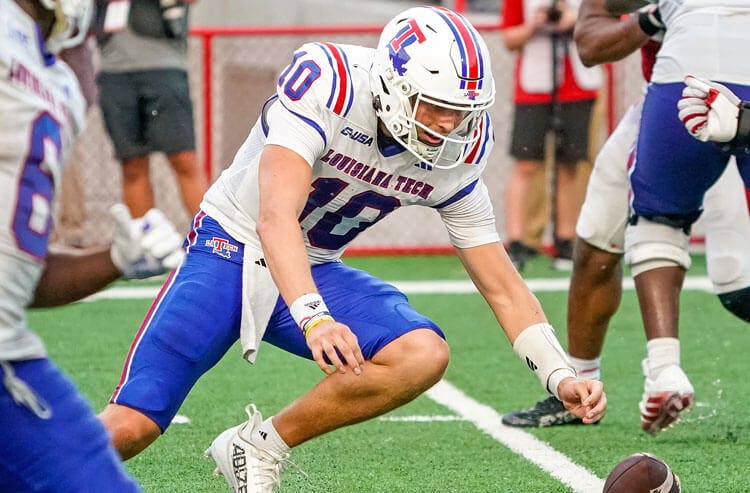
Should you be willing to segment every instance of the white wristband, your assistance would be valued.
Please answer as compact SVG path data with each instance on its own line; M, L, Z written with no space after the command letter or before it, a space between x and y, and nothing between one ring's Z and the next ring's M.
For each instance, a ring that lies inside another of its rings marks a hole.
M526 362L530 369L536 374L547 391L559 399L557 387L562 379L569 377L576 377L576 373L571 366L566 354L556 337L552 326L546 323L538 323L524 329L515 340L513 347L517 355Z
M292 317L302 332L307 336L308 330L321 321L326 320L334 320L321 296L317 293L309 293L301 296L292 303L289 308Z

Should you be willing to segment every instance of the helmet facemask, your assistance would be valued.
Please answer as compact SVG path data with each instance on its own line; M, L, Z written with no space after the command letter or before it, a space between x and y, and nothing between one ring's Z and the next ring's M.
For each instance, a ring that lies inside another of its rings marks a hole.
M479 137L478 124L483 113L494 101L494 83L489 65L489 57L486 46L474 29L461 16L443 8L420 7L408 10L391 21L384 30L377 48L371 72L371 81L377 114L394 139L420 160L438 168L451 168L459 165ZM465 116L448 135L443 135L417 120L417 114L422 104L428 104L439 110L465 112ZM427 143L418 139L419 129L441 141L436 144ZM459 23L465 34L461 40L454 30Z

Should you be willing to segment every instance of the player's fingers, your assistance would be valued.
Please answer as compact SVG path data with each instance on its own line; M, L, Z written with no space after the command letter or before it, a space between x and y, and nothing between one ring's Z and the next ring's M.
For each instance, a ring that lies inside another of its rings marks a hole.
M588 410L584 418L584 422L588 423L592 423L600 420L605 414L608 402L606 395L603 391L597 401L595 405Z
M323 350L319 344L315 344L310 348L314 359L314 360L321 370L328 375L332 374L333 371L328 364L325 359L323 355Z
M354 361L356 361L358 365L362 366L366 363L356 336L353 332L350 331L344 336L354 353Z
M331 364L341 373L345 373L346 369L338 354L337 348L333 343L325 341L322 346L324 352Z
M344 357L345 365L352 369L355 375L359 375L361 372L360 366L356 358L354 349L357 345L356 336L353 341L354 345L344 339L344 337L338 337L335 343L339 353Z
M691 88L697 91L701 91L705 94L707 94L711 86L704 80L700 78L691 75L687 75L684 81L687 88Z

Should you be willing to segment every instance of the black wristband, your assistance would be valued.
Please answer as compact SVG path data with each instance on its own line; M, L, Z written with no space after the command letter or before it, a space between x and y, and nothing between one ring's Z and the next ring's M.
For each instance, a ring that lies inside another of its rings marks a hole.
M737 136L733 139L733 143L739 146L750 146L750 102L744 100L740 105L738 117Z
M662 28L662 26L655 24L653 17L653 12L643 11L638 12L638 23L640 28L643 32L649 36L653 36L659 32Z

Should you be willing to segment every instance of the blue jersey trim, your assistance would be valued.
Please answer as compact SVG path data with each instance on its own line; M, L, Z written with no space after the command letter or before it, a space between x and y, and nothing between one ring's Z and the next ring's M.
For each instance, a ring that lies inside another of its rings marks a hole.
M266 118L267 112L273 102L274 102L278 99L278 95L274 93L274 95L267 99L262 108L261 115L261 125L264 136L266 137L268 136L269 126Z
M446 200L436 205L432 206L434 208L442 208L454 203L471 193L477 184L480 179L476 179L468 185Z
M325 133L321 127L315 122L309 118L294 111L287 107L281 99L279 101L285 109L297 117L310 126L315 130L316 130L321 137L325 147L327 144L327 139Z

